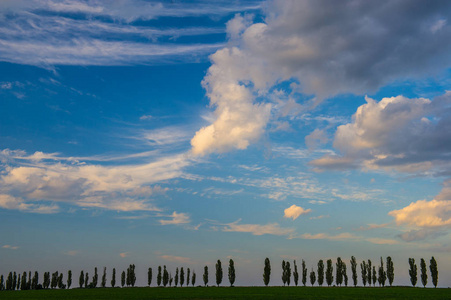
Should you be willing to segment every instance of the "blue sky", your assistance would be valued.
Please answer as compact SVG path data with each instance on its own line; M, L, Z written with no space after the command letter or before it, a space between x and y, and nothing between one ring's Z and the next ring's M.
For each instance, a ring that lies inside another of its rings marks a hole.
M213 268L216 260L235 259L238 285L260 285L265 256L273 262L272 284L281 284L279 267L282 260L305 260L309 268L322 259L341 257L348 263L351 255L378 263L380 257L392 256L395 263L395 284L408 284L408 257L429 259L434 255L439 264L440 285L445 287L451 276L451 149L451 35L449 2L399 1L374 2L360 1L182 1L162 2L131 0L117 1L1 1L0 6L0 227L0 272L37 270L41 272L71 269L77 275L81 269L93 273L94 267L122 270L132 263L137 264L138 284L144 284L147 266L191 267L200 277L204 264Z

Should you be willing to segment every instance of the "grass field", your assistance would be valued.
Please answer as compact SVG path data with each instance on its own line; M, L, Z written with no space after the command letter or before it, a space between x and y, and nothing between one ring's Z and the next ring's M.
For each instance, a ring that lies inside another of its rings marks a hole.
M0 292L0 299L84 299L106 299L110 300L117 299L225 299L451 299L451 289L415 288L408 287L364 288L360 287L354 288L350 287L346 288L308 287L236 287L232 288L224 287L213 287L203 288L199 287L191 288L157 288L138 287L134 288L109 288L57 290L15 291L8 291Z

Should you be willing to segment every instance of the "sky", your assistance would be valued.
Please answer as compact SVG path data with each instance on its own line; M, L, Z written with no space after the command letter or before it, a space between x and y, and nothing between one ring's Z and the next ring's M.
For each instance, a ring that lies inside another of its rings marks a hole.
M214 265L219 258L226 269L229 258L235 261L237 285L261 285L265 257L271 258L272 269L271 285L281 285L281 260L296 261L316 270L317 260L342 258L350 269L349 260L353 254L359 263L370 258L377 267L382 257L392 256L395 268L395 285L409 285L408 258L437 258L440 286L449 287L451 274L451 2L410 0L374 1L192 1L8 0L0 2L0 228L0 274L16 271L72 271L76 279L81 270L94 274L94 267L120 271L135 263L138 285L145 285L147 268L166 265L173 274L178 266L195 270L200 285L204 265L210 267L210 283L214 282Z

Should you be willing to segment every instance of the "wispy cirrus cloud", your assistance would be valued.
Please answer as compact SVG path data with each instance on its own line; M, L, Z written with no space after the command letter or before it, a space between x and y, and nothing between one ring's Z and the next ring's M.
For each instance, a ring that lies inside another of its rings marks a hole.
M163 255L159 256L161 259L172 262L184 264L192 264L194 263L191 258L178 256L170 255Z
M170 217L172 219L166 220L161 220L159 221L161 225L185 225L191 222L189 215L185 213L178 213L175 211L170 215L166 217Z
M257 236L261 235L270 234L268 235L286 236L294 233L296 231L292 228L285 228L281 227L278 223L269 223L264 225L256 224L239 224L241 219L231 223L223 224L221 225L223 226L221 230L225 232L239 232L250 233Z

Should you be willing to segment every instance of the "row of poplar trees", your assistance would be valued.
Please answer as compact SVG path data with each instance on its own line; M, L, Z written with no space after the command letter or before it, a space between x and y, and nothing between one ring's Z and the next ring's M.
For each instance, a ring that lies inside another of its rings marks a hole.
M38 272L34 272L34 276L26 272L17 274L11 271L6 279L1 274L0 281L0 290L20 290L57 288L61 289L70 288L72 284L72 272L68 270L66 285L63 281L63 273L53 272L44 272L43 284L39 284L39 277ZM312 267L309 275L304 259L301 264L301 274L299 274L296 261L293 262L293 271L289 261L282 260L282 284L289 286L293 277L294 284L298 286L300 278L303 285L307 284L308 274L312 287L316 282L319 286L323 285L325 279L327 285L331 286L334 282L334 269L332 260L328 259L325 266L323 259L318 261L316 274ZM360 273L363 286L378 285L384 287L387 279L391 287L394 280L394 265L391 257L386 257L386 265L384 269L384 262L381 256L380 265L376 268L370 260L360 262ZM186 268L186 278L184 267L176 268L175 277L164 267L159 266L157 276L157 286L171 287L174 282L174 287L186 285L196 286L196 274L193 269L192 275L190 268ZM348 285L347 264L338 256L335 265L335 282L336 286ZM120 286L134 287L136 282L135 265L133 264L121 273ZM96 288L98 284L98 273L96 267L91 282L88 272L81 271L79 278L79 288ZM412 286L416 286L418 278L418 272L414 257L409 259L409 275ZM438 282L438 271L436 259L432 256L429 266L430 274L434 288ZM265 286L269 285L271 273L271 266L269 258L265 258L263 278ZM357 261L353 255L350 260L353 285L357 287L358 279ZM428 279L426 261L421 257L420 266L420 273L421 283L426 286ZM221 262L219 259L215 265L216 285L221 285L223 278L223 271ZM228 276L230 286L234 285L236 279L234 261L229 259ZM208 287L209 277L208 266L204 266L203 284ZM106 267L104 267L100 287L106 287L107 283ZM112 270L111 287L116 287L116 269ZM148 287L152 282L152 268L148 268Z
M390 256L386 258L386 268L384 268L384 262L381 256L380 263L377 269L372 264L371 260L360 262L360 272L363 285L375 286L377 282L380 286L384 287L387 279L391 287L394 280L394 265ZM323 285L325 279L328 286L331 286L334 282L333 260L329 259L326 262L326 270L323 259L318 261L316 274L312 267L309 275L310 283L313 287L317 280L319 286ZM294 270L292 272L290 262L282 260L282 279L283 285L290 285L292 276L296 286L298 286L300 276L295 259L293 263ZM338 256L336 263L335 282L336 286L348 285L347 267L345 262ZM417 268L414 258L409 258L409 275L412 286L416 286L417 282ZM429 267L430 273L434 287L437 287L438 279L438 273L437 262L432 256ZM358 281L358 274L356 257L352 256L350 262L352 275L353 285L357 287ZM266 287L270 283L271 268L270 261L266 257L264 269L263 278ZM428 278L425 259L421 258L420 266L421 274L421 282L425 288ZM304 287L307 283L308 270L304 260L302 260L301 267L301 280Z

